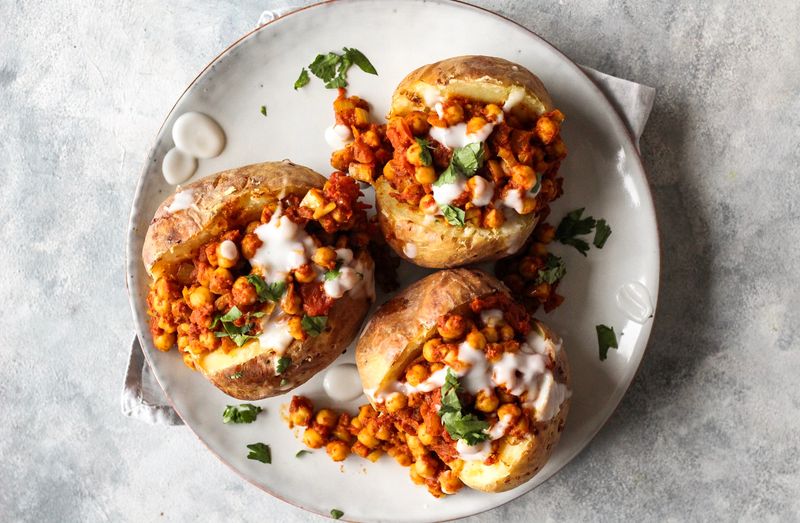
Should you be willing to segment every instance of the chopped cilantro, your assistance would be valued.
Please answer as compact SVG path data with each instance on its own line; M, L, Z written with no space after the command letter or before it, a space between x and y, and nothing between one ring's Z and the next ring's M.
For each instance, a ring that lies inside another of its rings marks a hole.
M561 258L550 253L548 253L544 267L538 271L537 283L545 282L552 285L561 279L566 273L566 266L564 262Z
M324 82L326 88L334 88L347 87L347 72L352 65L356 65L363 71L369 74L377 75L375 68L363 53L356 49L344 47L342 55L331 51L325 54L318 54L312 63L308 67L309 71ZM304 67L294 85L295 90L309 84L309 74Z
M304 315L301 321L301 328L310 336L315 337L321 334L325 329L327 321L327 316L312 316Z
M465 211L457 207L450 205L446 205L442 204L444 205L440 205L440 209L446 220L446 221L452 225L461 226L463 227L465 224Z
M618 344L617 339L613 328L601 324L596 326L596 330L599 347L599 356L601 361L604 361L607 357L609 348L618 349Z
M248 459L256 460L267 464L271 464L271 451L269 446L261 442L248 445L247 444L247 448L250 449L250 453L247 456Z
M298 78L294 84L294 89L296 90L305 86L310 82L310 78L307 69L303 68Z
M223 413L223 422L227 424L233 423L237 424L244 423L251 423L256 420L258 413L262 412L263 408L249 403L237 406L233 405L227 405Z
M607 240L612 232L611 228L607 224L606 219L601 219L596 222L595 234L594 238L593 243L596 248L603 248Z
M461 387L456 375L448 368L443 386L441 390L441 405L439 413L445 428L452 438L464 440L469 445L475 445L486 440L489 436L486 431L490 425L473 414L465 414L458 394Z
M282 374L292 363L292 358L285 356L279 358L277 362L276 369L277 374Z

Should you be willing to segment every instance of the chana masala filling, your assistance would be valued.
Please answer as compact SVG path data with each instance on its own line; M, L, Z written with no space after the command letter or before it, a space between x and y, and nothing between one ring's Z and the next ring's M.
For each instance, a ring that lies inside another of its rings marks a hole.
M154 344L159 350L167 351L176 343L186 366L195 369L204 355L219 349L227 353L255 338L281 356L292 341L318 335L326 329L327 315L336 300L348 292L371 292L372 276L359 260L359 255L368 245L366 206L357 200L361 194L356 182L343 173L334 172L322 189L310 189L304 197L290 195L263 209L259 219L229 230L204 245L192 260L181 265L174 273L166 274L155 280L148 294L148 311Z
M465 463L477 461L488 466L496 462L501 443L516 444L528 435L535 434L557 414L562 403L569 395L562 369L555 364L560 345L547 345L543 333L534 326L524 308L501 292L473 300L465 312L439 317L435 334L423 344L420 356L410 363L397 380L382 390L364 391L374 400L376 408L364 404L355 417L328 408L315 411L309 399L294 395L289 408L289 425L306 427L302 440L310 448L324 448L334 461L343 461L351 452L373 462L386 453L400 464L409 467L412 481L425 487L436 497L455 493L463 486L459 478Z

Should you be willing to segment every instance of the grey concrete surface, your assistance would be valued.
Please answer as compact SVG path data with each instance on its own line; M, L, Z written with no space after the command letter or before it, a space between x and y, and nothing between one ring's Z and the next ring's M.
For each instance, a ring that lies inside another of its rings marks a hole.
M583 453L547 484L517 501L473 520L506 522L527 521L799 520L800 516L800 339L800 226L800 37L800 4L789 0L755 4L740 1L676 2L614 0L516 2L503 0L480 3L534 29L578 62L658 88L653 116L642 140L642 151L657 205L663 252L660 306L648 352L633 385L609 423ZM0 519L6 521L304 521L316 518L267 496L237 477L202 447L187 429L148 426L119 415L119 388L132 328L123 277L125 227L135 184L151 140L168 110L193 76L228 43L250 28L269 1L113 2L0 2L0 240L0 297L0 394L4 419L0 427Z

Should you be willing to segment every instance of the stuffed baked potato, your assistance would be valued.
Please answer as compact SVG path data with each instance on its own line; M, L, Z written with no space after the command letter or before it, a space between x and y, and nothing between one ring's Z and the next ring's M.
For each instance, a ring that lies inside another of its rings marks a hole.
M373 261L368 253L367 218L356 181L341 173L334 173L329 180L309 169L286 161L252 165L219 173L186 186L161 204L148 230L141 257L153 281L148 296L151 334L156 348L166 351L176 344L186 365L203 373L215 386L233 397L252 400L279 394L298 386L332 362L354 338L374 298Z
M482 271L456 269L441 271L420 280L382 306L369 321L357 344L356 361L365 392L378 413L373 431L386 427L390 453L402 455L392 442L392 427L400 427L404 433L395 445L411 453L412 480L425 484L434 495L452 493L463 484L485 492L499 492L514 488L534 476L547 461L560 436L569 409L570 375L566 353L556 335L540 322L530 319L524 308L514 301L503 284Z
M421 67L402 80L393 95L386 135L393 149L393 155L374 184L381 228L388 242L400 256L420 266L444 268L497 259L515 253L523 244L540 218L549 212L548 204L562 193L558 170L567 150L559 134L564 115L556 110L543 84L534 74L520 66L499 58L483 56L459 56Z

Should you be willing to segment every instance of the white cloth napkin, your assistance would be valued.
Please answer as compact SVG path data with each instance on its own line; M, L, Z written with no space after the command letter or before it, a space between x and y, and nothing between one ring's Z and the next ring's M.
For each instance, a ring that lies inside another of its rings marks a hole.
M156 380L143 354L138 338L134 337L131 347L121 400L123 414L152 424L178 425L184 424L169 403L163 391ZM639 140L651 112L655 95L655 88L608 75L588 67L581 66L583 71L594 81L607 97L625 122L633 137L638 148ZM293 10L291 6L286 5L279 8L263 12L258 22L258 27Z

